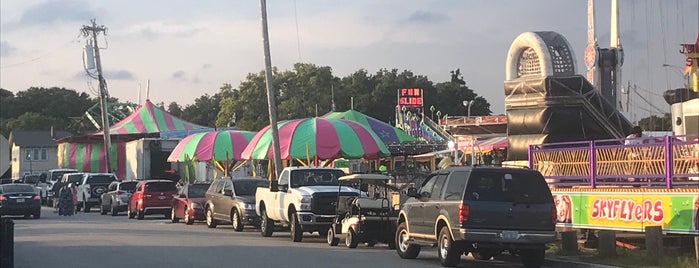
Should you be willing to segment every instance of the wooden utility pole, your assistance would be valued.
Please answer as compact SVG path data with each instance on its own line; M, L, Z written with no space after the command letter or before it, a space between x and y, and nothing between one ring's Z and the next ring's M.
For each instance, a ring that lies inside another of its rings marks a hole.
M280 150L278 129L277 125L276 104L276 97L274 93L273 86L272 71L268 30L266 6L266 0L260 0L262 27L262 33L264 49L265 72L266 80L266 86L267 94L270 125L273 140L272 143L274 155L275 181L281 173L282 169L281 156Z
M81 31L85 37L92 38L92 42L94 51L97 74L97 78L99 82L99 96L101 107L102 127L104 140L105 160L105 167L106 172L114 172L111 168L111 142L109 129L110 125L107 113L107 103L108 95L106 87L106 82L102 73L101 63L97 38L98 33L101 32L106 35L107 28L104 26L97 26L95 18L91 20L92 25L83 25ZM89 61L93 59L85 59Z

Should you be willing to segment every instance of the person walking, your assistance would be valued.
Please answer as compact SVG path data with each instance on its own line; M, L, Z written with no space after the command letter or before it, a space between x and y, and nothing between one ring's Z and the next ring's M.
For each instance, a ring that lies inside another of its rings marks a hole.
M77 192L77 188L75 184L74 183L70 183L69 186L72 198L72 201L73 209L77 215L78 196Z

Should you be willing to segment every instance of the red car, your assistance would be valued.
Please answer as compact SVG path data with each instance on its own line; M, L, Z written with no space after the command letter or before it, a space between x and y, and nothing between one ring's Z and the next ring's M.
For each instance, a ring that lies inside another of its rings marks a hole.
M167 217L171 210L171 206L174 194L175 196L178 192L175 182L168 180L145 180L143 181L139 181L132 195L130 196L127 211L129 218L134 218L136 217L140 220L144 219L145 215L157 214L161 214Z
M182 218L187 225L193 224L197 220L201 221L205 220L204 209L203 209L205 202L206 204L205 194L211 183L196 183L183 186L174 198L172 202L171 211L171 221L176 224Z

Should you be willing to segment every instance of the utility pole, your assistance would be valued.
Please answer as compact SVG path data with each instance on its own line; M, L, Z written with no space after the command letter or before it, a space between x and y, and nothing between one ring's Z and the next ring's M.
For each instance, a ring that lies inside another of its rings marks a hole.
M101 32L106 35L107 28L104 26L97 26L95 18L91 20L92 25L84 25L81 29L82 34L86 37L91 37L93 45L97 72L97 78L99 82L99 96L101 107L102 127L103 131L105 156L105 168L106 172L114 172L111 168L111 142L109 128L110 126L107 114L107 101L108 95L106 87L106 82L102 73L101 63L97 38L98 33ZM89 61L93 59L85 59Z
M267 92L270 127L272 131L272 143L274 155L275 181L281 173L282 169L281 157L276 112L276 97L274 93L273 86L272 72L270 50L267 19L266 4L266 0L260 0L262 27L262 33L264 49L265 73L266 79L266 88Z

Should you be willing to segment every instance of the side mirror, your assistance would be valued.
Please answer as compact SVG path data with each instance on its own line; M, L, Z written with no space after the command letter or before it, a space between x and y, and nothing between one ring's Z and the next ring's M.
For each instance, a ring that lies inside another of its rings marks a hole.
M420 197L417 192L417 189L413 187L409 187L411 188L408 188L407 192L407 196L411 197L418 198Z
M278 187L279 188L278 182L275 180L274 180L270 182L270 191L273 192L277 192L279 191Z
M424 192L420 193L419 199L422 201L427 201L430 197L431 196L429 192Z
M225 189L224 191L224 195L227 196L232 196L232 190L228 189Z

